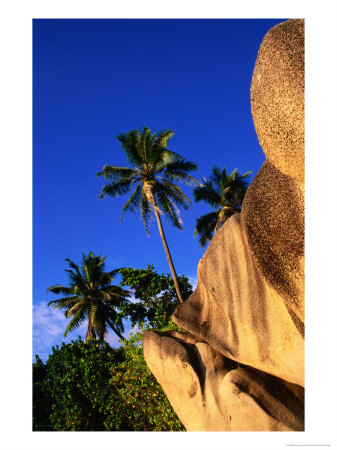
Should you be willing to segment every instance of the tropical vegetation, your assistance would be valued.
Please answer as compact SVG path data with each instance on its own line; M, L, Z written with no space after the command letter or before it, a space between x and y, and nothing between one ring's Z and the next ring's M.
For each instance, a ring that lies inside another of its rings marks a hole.
M126 305L122 309L126 316L130 319L132 327L136 326L141 327L147 326L153 329L160 330L166 327L176 327L171 319L172 314L179 304L179 300L174 285L171 275L158 274L155 270L153 265L148 265L146 269L136 269L129 267L118 270L122 277L121 286L128 286L132 291L135 300ZM187 278L183 274L178 277L181 294L184 301L193 293L192 286Z
M199 235L199 242L201 247L205 246L212 238L215 232L233 215L241 211L241 207L248 185L247 178L252 171L247 172L241 176L235 168L232 173L228 174L225 167L221 170L218 166L214 165L209 181L204 177L202 185L194 187L194 200L197 202L204 201L215 210L200 217L196 221L194 236Z
M248 187L249 171L240 176L236 168L231 174L215 165L209 179L204 178L201 183L189 173L198 168L195 163L186 160L168 148L168 143L173 135L173 130L163 130L153 133L145 126L139 130L132 130L117 136L128 160L128 167L105 165L97 175L105 178L109 182L102 187L100 198L115 197L132 192L122 210L121 221L126 211L135 212L139 210L147 235L151 221L155 216L171 274L157 273L152 263L141 269L127 267L106 271L106 256L82 253L80 266L67 257L69 286L59 284L48 287L47 291L62 297L49 302L49 306L63 310L70 321L65 329L64 337L88 321L84 343L80 338L53 348L45 363L36 354L36 360L33 364L33 431L183 431L184 427L169 403L163 391L149 370L144 359L142 344L142 331L149 328L163 331L179 329L170 319L174 310L192 294L192 287L187 277L176 273L163 228L161 216L165 216L168 222L182 230L181 208L187 210L192 202L175 182L182 182L194 186L194 198L196 202L205 201L213 210L197 219L194 235L198 235L200 246L205 246L229 217L241 211L242 202ZM109 328L120 338L121 347L113 348L105 341ZM123 320L127 320L140 331L125 338ZM118 277L119 285L112 284Z
M121 333L124 332L123 320L123 314L118 310L128 303L129 292L119 286L111 284L117 271L105 272L105 262L106 258L100 255L96 256L90 251L88 255L82 254L82 264L80 267L68 258L66 259L71 269L64 269L69 275L70 283L69 287L58 284L50 287L46 290L55 294L63 294L64 297L49 302L49 306L56 308L65 310L66 317L71 319L64 333L64 336L73 331L80 326L87 320L88 324L85 341L90 338L98 338L102 343L109 327L120 339L125 340Z
M146 269L121 268L110 273L111 277L119 275L121 279L119 291L126 294L118 305L118 316L120 320L129 318L133 327L137 325L140 331L123 340L121 348L112 348L97 331L93 323L92 329L96 330L95 335L87 336L84 342L80 338L70 343L54 347L45 364L37 354L33 368L33 431L181 431L185 429L169 403L162 389L148 368L144 358L142 344L142 330L149 327L163 331L179 328L171 321L171 316L179 302L171 275L158 274L152 265L148 265ZM74 286L82 287L88 279L100 280L98 292L103 288L104 258L89 253L88 257L83 255L81 268L71 262L71 270L67 269L71 279L71 288L79 296L79 291ZM182 275L178 278L184 300L193 292L187 277ZM86 295L86 302L94 297L100 307L108 297L97 294ZM70 306L64 299L72 300L73 295L49 303L51 305ZM61 292L61 285L50 287L57 293ZM62 292L70 295L69 291L62 286ZM130 287L131 291L125 291L124 286ZM96 271L102 272L99 277Z
M183 431L184 428L168 401L164 393L147 367L141 346L141 336L139 332L129 340L122 348L116 349L112 348L105 341L102 346L99 340L91 338L85 343L79 338L69 344L53 347L53 351L45 363L37 356L33 368L33 431Z
M168 222L182 230L182 221L179 208L187 209L192 204L189 199L175 182L183 182L194 185L198 185L198 181L188 173L198 168L196 164L186 160L168 148L168 141L174 134L172 130L163 130L153 134L149 128L144 126L141 130L132 130L127 133L123 133L117 136L127 157L130 167L118 167L111 165L105 165L97 175L105 178L109 183L103 186L100 197L116 197L127 193L134 188L132 193L122 210L121 221L126 210L133 212L140 210L143 223L148 236L151 217L155 216L163 245L179 300L182 304L183 300L176 272L161 221L161 215L164 215Z

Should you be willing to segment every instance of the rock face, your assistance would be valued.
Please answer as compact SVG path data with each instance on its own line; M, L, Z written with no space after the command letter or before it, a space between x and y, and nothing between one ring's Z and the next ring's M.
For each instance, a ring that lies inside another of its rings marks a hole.
M215 350L224 356L238 362L261 370L290 382L304 387L304 365L303 360L304 342L291 317L280 293L268 284L258 268L249 245L243 224L241 214L235 214L223 225L213 238L198 267L198 286L190 298L177 309L172 317L179 327L186 330L206 342Z
M144 335L144 354L149 366L164 390L176 412L189 431L290 431L303 429L303 388L287 382L252 368L239 366L231 360L214 351L210 345L189 334L176 332L158 333L147 331Z
M280 294L296 326L304 337L304 216L304 194L303 185L282 172L267 160L263 165L248 189L242 207L242 218L249 247L261 274L271 287Z
M149 331L144 333L144 354L149 367L163 388L170 402L187 429L192 431L295 431L304 430L304 163L304 21L290 20L271 29L262 41L254 71L251 90L252 113L258 136L267 158L248 190L240 214L233 215L216 233L198 266L198 286L193 295L174 312L173 320L188 333L158 333Z
M254 123L260 144L268 160L276 166L280 171L302 183L304 179L304 35L304 20L297 19L284 22L274 27L266 34L260 47L254 70L251 86L251 107Z

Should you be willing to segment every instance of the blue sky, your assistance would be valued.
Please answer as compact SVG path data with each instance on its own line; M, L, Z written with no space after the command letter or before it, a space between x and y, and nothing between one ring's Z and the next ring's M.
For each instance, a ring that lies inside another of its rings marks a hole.
M231 171L236 167L241 174L252 169L252 180L265 159L257 139L250 111L250 83L259 46L267 30L285 19L143 20L73 20L45 19L33 21L33 308L34 354L38 353L44 360L51 351L51 346L62 342L66 320L62 312L49 309L46 304L57 297L45 291L50 285L67 282L65 257L80 263L81 252L101 253L107 257L107 269L128 266L143 268L152 263L159 272L169 273L169 269L155 223L152 227L150 239L146 236L139 214L126 213L122 224L119 220L123 205L128 197L98 200L103 181L95 176L104 164L127 165L126 158L115 135L146 125L154 131L170 128L175 132L169 147L187 159L198 163L198 169L193 175L199 179L209 176L214 163ZM205 204L193 204L189 211L183 211L184 230L180 231L163 223L177 272L184 273L196 284L197 266L204 251L193 237L196 218L209 211ZM85 326L69 335L67 341L85 333ZM183 189L192 200L192 189L187 187ZM109 341L115 346L117 339L110 335Z

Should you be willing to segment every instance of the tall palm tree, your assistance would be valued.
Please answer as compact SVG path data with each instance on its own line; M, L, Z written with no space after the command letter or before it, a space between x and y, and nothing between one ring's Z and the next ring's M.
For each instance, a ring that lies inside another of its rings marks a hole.
M187 173L197 169L197 165L184 159L180 156L167 148L168 141L174 134L172 130L164 130L153 134L149 128L144 126L141 130L134 130L118 135L117 138L122 145L131 167L119 167L107 165L97 174L112 182L102 187L100 198L108 196L115 197L126 193L135 188L129 199L125 204L122 211L121 220L126 211L134 212L139 209L146 232L149 236L149 225L153 212L156 218L161 238L169 265L177 294L181 304L183 300L179 287L177 276L164 232L160 216L165 215L166 219L175 227L182 229L182 222L178 206L186 209L192 204L180 188L173 181L185 182L194 185L198 184L197 180Z
M225 222L232 215L241 211L241 207L248 185L246 179L252 171L247 172L240 176L236 168L229 176L225 168L221 171L218 166L214 165L209 181L203 178L203 185L197 187L193 190L195 202L204 201L210 205L216 211L200 216L197 220L194 236L199 235L200 248L204 246L212 239L213 235Z
M118 286L110 285L117 271L104 272L106 257L94 256L91 251L87 256L82 253L82 265L80 267L67 258L70 269L64 269L69 273L70 283L69 287L59 285L55 285L48 288L46 292L51 292L55 294L63 294L65 297L49 302L49 306L56 308L65 310L65 314L67 318L72 318L65 330L64 336L80 326L86 320L88 320L88 326L85 338L85 342L91 337L98 338L103 342L108 327L112 329L119 338L125 340L121 333L124 332L124 329L121 316L118 312L118 308L128 302L127 297L131 294Z

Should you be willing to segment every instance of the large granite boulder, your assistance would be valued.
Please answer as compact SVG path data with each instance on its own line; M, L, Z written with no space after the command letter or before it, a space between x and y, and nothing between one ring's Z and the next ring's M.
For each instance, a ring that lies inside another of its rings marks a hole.
M284 174L267 159L249 187L244 200L241 214L249 247L252 252L256 264L262 276L271 287L280 295L286 306L291 317L299 331L304 337L304 192L303 185L290 176Z
M274 27L266 34L260 47L255 65L251 86L251 107L255 128L262 148L268 160L276 166L280 171L302 183L304 179L304 49L304 20L298 19L284 22Z
M232 216L216 233L198 266L198 287L190 298L178 307L172 319L188 333L158 333L149 331L144 333L144 354L149 367L163 388L168 398L187 430L202 431L296 431L304 429L304 142L304 21L290 20L271 29L262 41L254 71L251 89L252 114L259 139L267 158L248 190L242 208L242 213Z
M181 328L191 333L206 342L215 350L224 356L238 362L255 368L304 387L304 340L290 316L282 295L268 283L255 262L242 221L241 214L236 214L229 219L215 235L198 266L198 287L189 299L178 307L172 317L173 321Z
M303 412L304 388L247 366L239 365L215 351L209 344L189 334L176 332L157 333L152 331L146 331L144 335L144 353L147 363L161 385L176 413L189 431L299 431L303 429L304 411Z

